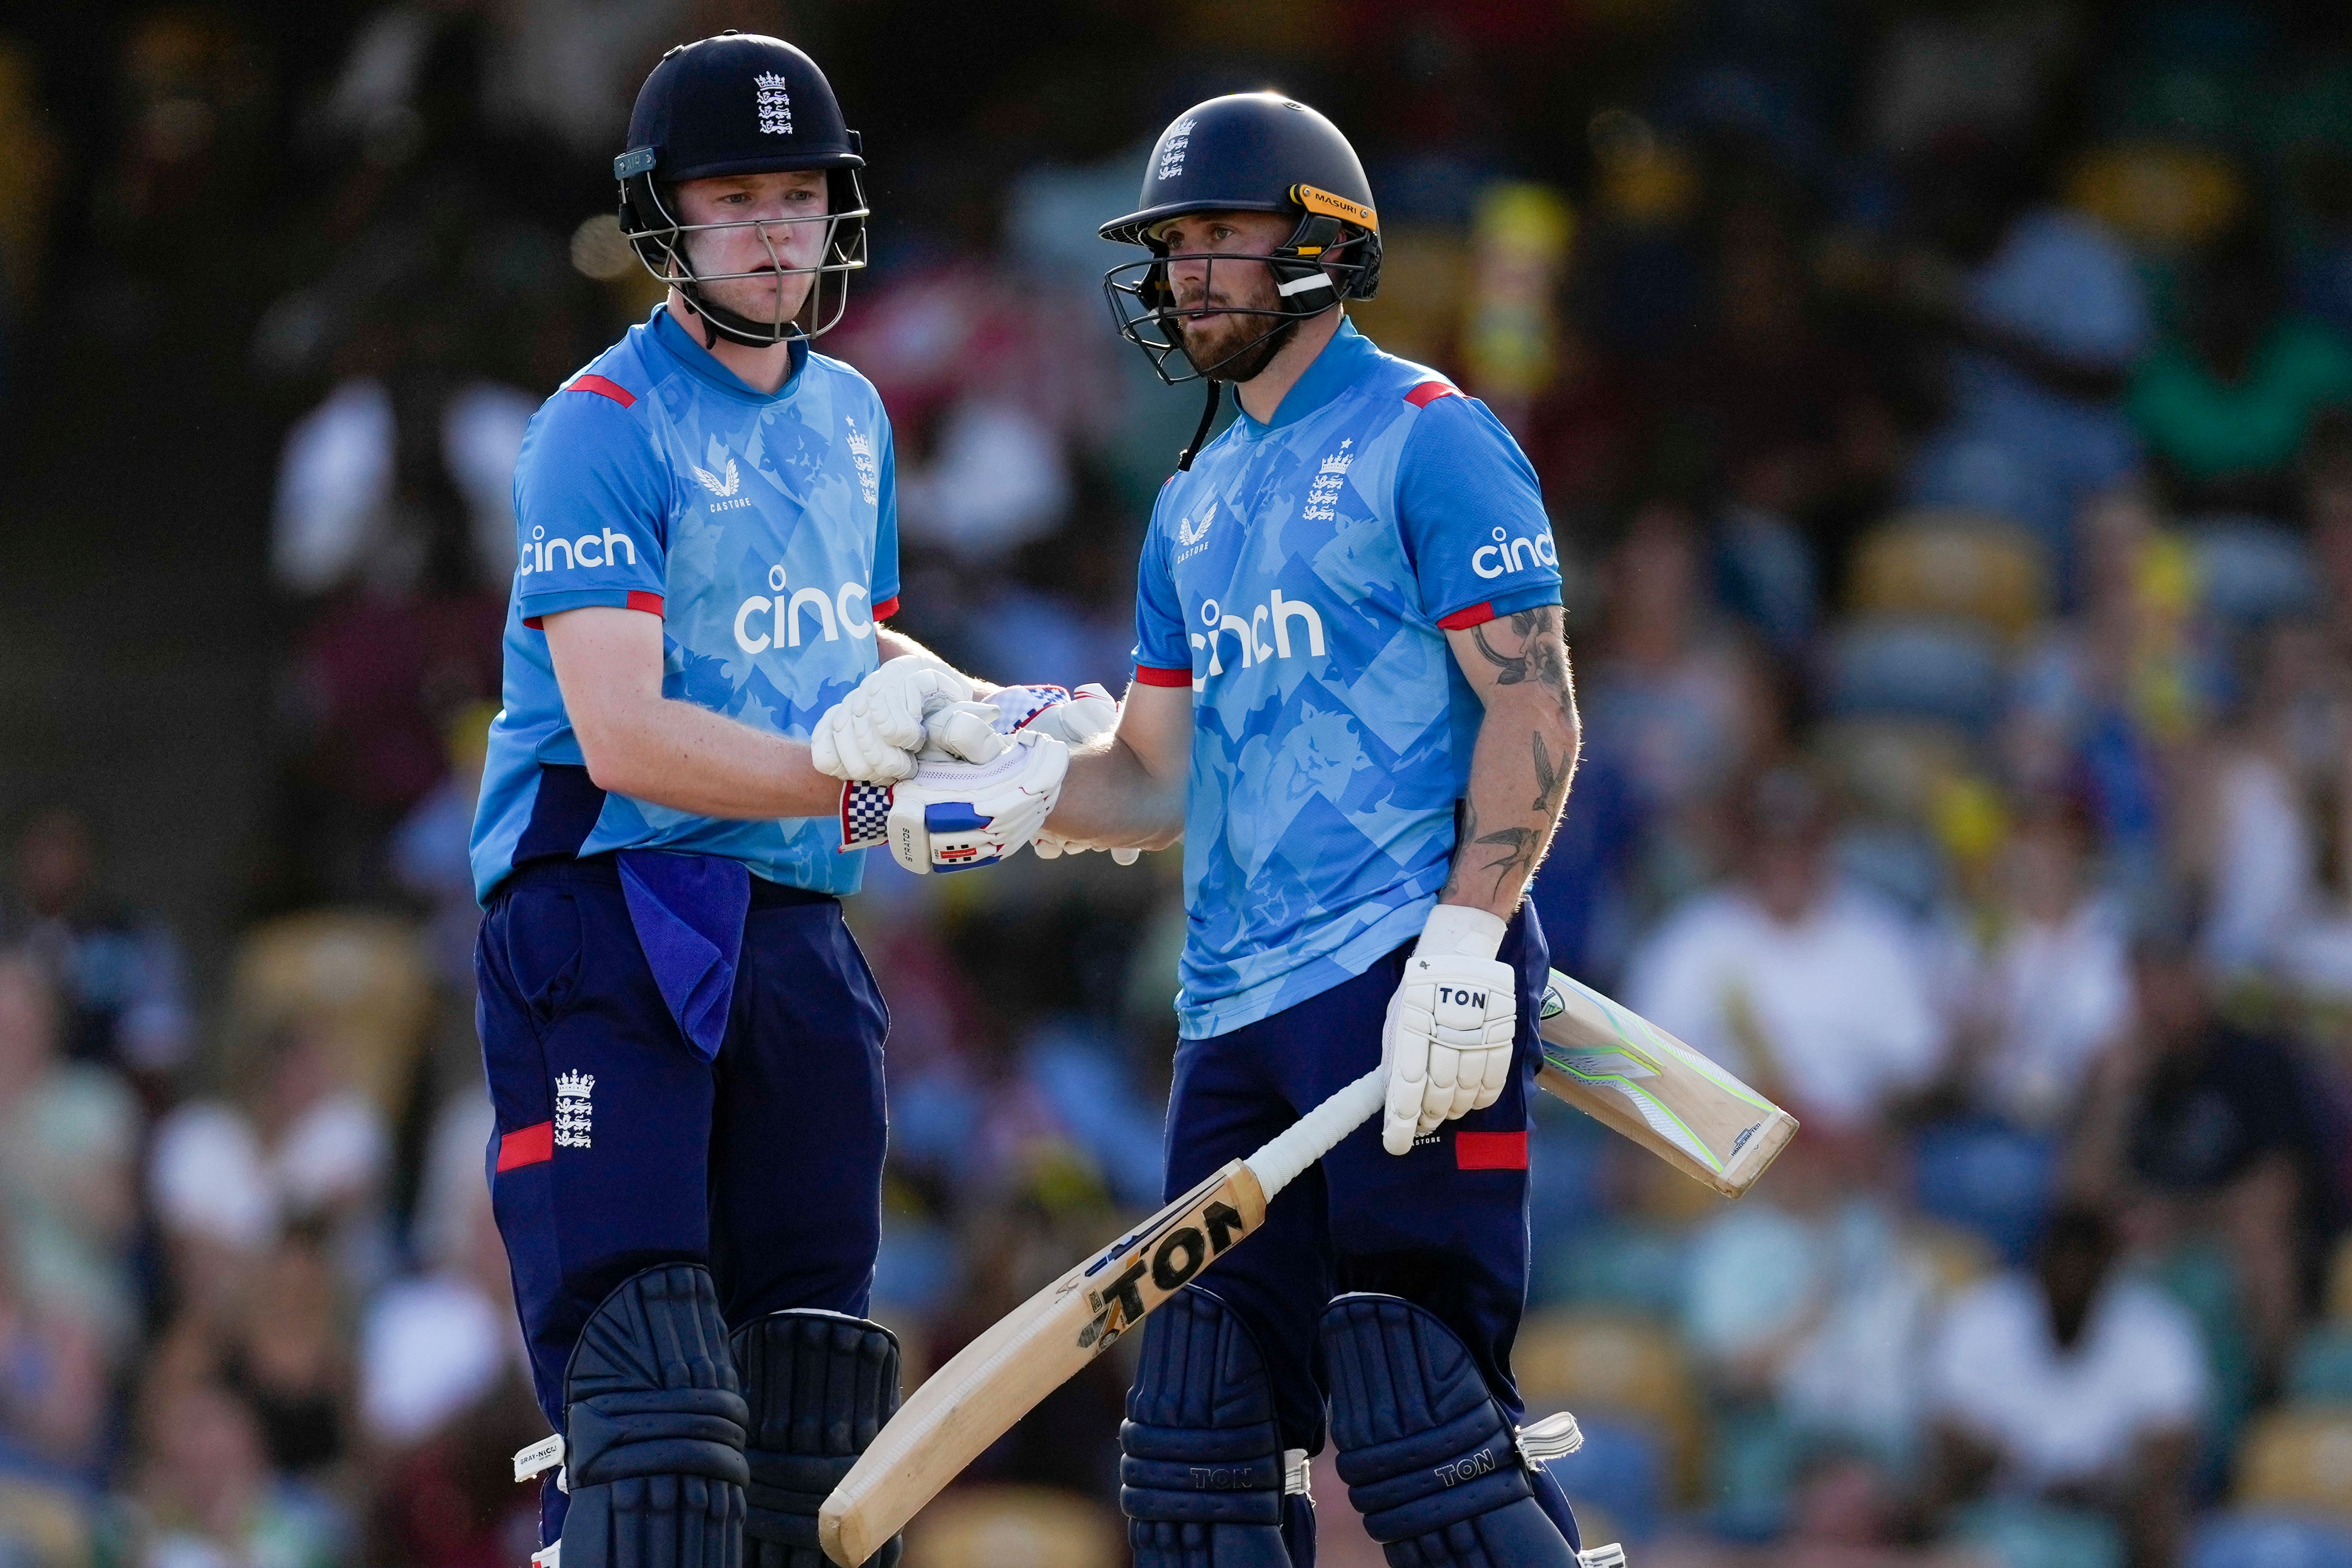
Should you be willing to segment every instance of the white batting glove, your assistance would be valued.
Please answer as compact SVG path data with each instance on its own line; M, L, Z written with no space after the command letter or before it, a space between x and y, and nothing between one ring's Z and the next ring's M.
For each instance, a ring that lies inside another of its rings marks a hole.
M895 860L919 875L989 865L1009 857L1034 837L1055 801L1068 764L1068 747L1050 736L1026 732L1017 735L993 760L981 765L951 760L923 760L911 777L892 786L885 826L886 841Z
M1433 908L1388 1009L1382 1035L1382 1060L1390 1073L1382 1127L1382 1146L1392 1155L1407 1155L1417 1138L1445 1122L1495 1103L1507 1082L1517 1027L1517 976L1496 956L1507 929L1506 921L1483 910L1442 904Z
M938 659L911 655L887 661L866 676L850 695L822 715L810 736L812 763L819 771L845 781L887 783L910 777L926 741L926 719L950 705L971 701L974 689L970 679Z
M1027 731L1052 737L1076 747L1095 739L1116 727L1120 708L1103 685L1090 682L1072 691L1056 685L1036 685L1000 687L989 699L949 705L928 720L925 758L951 758L977 763L992 760L1017 733ZM1032 845L1040 859L1089 852L1097 846L1041 829ZM1131 866L1139 859L1140 850L1121 847L1109 851L1116 863Z

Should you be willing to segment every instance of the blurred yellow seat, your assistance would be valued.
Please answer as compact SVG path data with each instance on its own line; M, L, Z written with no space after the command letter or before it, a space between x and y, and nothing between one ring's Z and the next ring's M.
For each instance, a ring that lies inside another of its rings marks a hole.
M1045 1488L1010 1485L974 1487L949 1492L927 1508L908 1528L903 1568L1120 1568L1126 1560L1126 1541L1110 1511L1073 1494Z
M2288 1408L2274 1410L2257 1418L2248 1428L2240 1450L2234 1500L2240 1504L2352 1516L2352 1410L2338 1408Z
M2040 546L2021 527L1989 514L1943 509L1921 509L1896 515L1867 533L1857 548L1849 581L1850 608L1862 614L1959 618L2014 639L2034 625L2045 612L2049 591L2047 568Z
M1703 1445L1700 1396L1677 1339L1662 1324L1620 1313L1566 1311L1533 1316L1523 1324L1511 1356L1513 1369L1530 1417L1562 1409L1618 1417L1650 1428L1664 1441L1672 1457L1677 1495L1685 1502L1696 1497Z
M255 927L241 940L235 958L226 1012L226 1080L237 1084L265 1054L272 1036L291 1027L315 1031L326 1040L349 1085L368 1094L388 1117L397 1119L411 1092L416 1060L434 1003L430 971L413 924L394 916L354 910L318 910L282 917Z

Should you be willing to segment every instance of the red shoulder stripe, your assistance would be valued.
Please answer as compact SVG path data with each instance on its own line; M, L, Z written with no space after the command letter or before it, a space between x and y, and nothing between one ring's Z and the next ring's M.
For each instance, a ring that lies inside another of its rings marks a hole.
M635 394L611 380L593 373L584 373L576 377L562 390L589 392L604 396L617 402L625 409L632 407L636 400Z
M889 598L873 605L870 612L870 618L875 621L884 620L897 613L900 607L900 597L896 594Z
M1405 394L1405 401L1417 408L1424 407L1432 402L1444 397L1463 395L1457 387L1441 380L1432 380L1419 384Z
M627 591L625 608L653 614L658 617L666 617L666 602L663 595L646 591ZM543 616L525 617L522 623L528 629L543 630Z
M1166 687L1191 686L1193 674L1190 669L1171 669L1148 666L1139 664L1136 669L1135 679L1139 685Z
M1440 619L1437 623L1444 630L1463 630L1485 623L1497 618L1490 601L1482 601L1452 613Z

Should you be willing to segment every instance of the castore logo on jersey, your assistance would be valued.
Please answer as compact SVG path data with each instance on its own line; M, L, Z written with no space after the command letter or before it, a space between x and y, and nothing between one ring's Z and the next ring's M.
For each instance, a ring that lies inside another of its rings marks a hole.
M1176 531L1179 544L1188 548L1201 543L1206 537L1213 521L1217 504L1213 497L1196 526L1190 517L1180 518Z
M768 584L774 596L755 594L741 601L731 622L736 644L747 654L756 654L775 647L797 648L803 644L803 612L814 612L825 642L837 642L845 630L852 639L873 635L872 619L852 614L852 602L868 601L869 590L862 583L845 580L833 594L818 588L803 587L786 597L787 573L780 563L769 569ZM768 630L754 631L755 618L764 617Z
M739 494L741 486L740 472L734 457L730 454L727 458L723 478L698 465L688 465L697 480L715 499L708 505L708 510L714 513L752 506L752 497Z

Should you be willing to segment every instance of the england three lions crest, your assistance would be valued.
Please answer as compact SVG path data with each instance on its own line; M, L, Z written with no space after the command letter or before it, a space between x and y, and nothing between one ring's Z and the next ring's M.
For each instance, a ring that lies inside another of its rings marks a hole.
M593 1110L592 1097L595 1081L593 1075L575 1071L557 1076L554 1114L554 1142L558 1146L585 1149L592 1146Z

